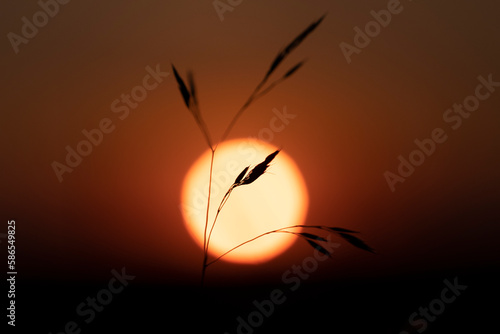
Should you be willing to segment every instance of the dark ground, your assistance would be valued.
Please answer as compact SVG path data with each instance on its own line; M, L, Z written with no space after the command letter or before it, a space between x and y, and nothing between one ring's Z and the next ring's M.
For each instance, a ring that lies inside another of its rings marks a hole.
M18 281L16 332L60 333L68 321L75 321L83 333L118 333L122 332L157 333L238 333L237 316L247 319L249 313L255 311L254 300L261 301L268 298L273 289L282 289L286 298L261 325L253 329L254 333L399 333L404 330L415 334L420 327L409 326L408 317L422 306L428 306L433 299L439 298L444 287L443 279L453 282L454 277L458 277L458 283L468 286L456 300L445 306L445 311L429 323L425 333L486 333L495 332L498 327L498 281L499 275L491 270L484 270L480 272L442 272L410 277L395 277L365 281L336 281L312 282L304 281L298 290L291 292L290 286L280 282L273 285L220 287L207 287L201 295L199 288L184 286L152 285L135 279L100 312L96 313L95 319L87 324L83 321L89 318L77 314L76 307L89 296L94 296L108 285L109 278L91 285L82 283L58 281ZM252 333L244 330L240 333Z

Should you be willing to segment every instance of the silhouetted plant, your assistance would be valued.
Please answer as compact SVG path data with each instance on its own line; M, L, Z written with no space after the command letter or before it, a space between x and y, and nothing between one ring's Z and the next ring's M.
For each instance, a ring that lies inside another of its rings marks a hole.
M218 143L214 147L207 127L203 119L199 109L193 75L188 71L188 87L172 64L173 72L185 104L193 116L211 151L211 158L209 176L207 208L204 231L204 240L203 251L204 255L202 269L201 282L203 286L206 268L216 262L229 253L242 246L264 236L275 233L284 233L291 234L303 239L311 246L329 257L331 253L320 243L328 241L323 237L314 233L292 231L296 229L307 229L325 233L334 233L357 248L374 253L373 249L367 245L360 239L352 235L358 232L339 227L300 225L294 225L266 232L244 242L234 247L208 263L208 253L211 236L220 213L233 191L238 187L251 184L265 173L273 159L279 154L279 150L268 155L263 162L250 169L250 166L244 168L227 191L222 199L208 233L211 191L214 158ZM273 81L264 89L265 85L279 66L286 58L309 34L313 32L326 16L323 16L311 24L277 55L263 78L246 101L231 120L221 138L220 143L225 140L241 115L252 103L269 92L275 87L300 69L305 61L300 62L289 69L284 75Z

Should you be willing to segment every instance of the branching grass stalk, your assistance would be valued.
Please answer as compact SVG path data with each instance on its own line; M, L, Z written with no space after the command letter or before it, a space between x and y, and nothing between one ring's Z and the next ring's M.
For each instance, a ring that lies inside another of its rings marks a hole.
M283 233L295 235L305 240L310 245L322 253L331 255L329 251L319 243L328 241L322 236L305 232L288 231L290 229L299 228L312 229L333 232L353 245L364 250L372 252L374 250L352 234L357 232L342 228L317 225L313 226L307 225L295 225L273 230L263 233L232 248L208 263L210 241L219 215L226 204L233 190L237 187L251 184L267 171L269 165L279 152L278 150L268 155L265 160L249 170L250 166L245 168L237 177L222 199L209 230L211 191L215 154L220 143L226 139L240 117L254 102L268 93L274 88L301 68L305 61L302 61L290 68L287 72L264 88L275 71L293 50L321 23L325 15L311 24L279 53L272 62L270 67L262 79L239 110L235 114L224 131L220 141L214 146L207 126L203 119L200 111L192 72L188 72L188 88L174 66L172 68L180 91L186 106L193 116L211 152L206 215L203 237L203 260L201 280L201 286L203 287L207 267L217 262L226 255L244 245L270 234L277 233Z

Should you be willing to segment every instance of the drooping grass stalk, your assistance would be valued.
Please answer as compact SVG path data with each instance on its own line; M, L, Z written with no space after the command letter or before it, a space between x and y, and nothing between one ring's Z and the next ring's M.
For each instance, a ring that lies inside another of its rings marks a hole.
M208 266L216 262L226 255L246 244L256 240L264 236L274 233L284 232L293 233L293 232L284 231L284 229L287 229L291 227L286 227L284 228L278 229L266 232L259 235L240 244L234 247L227 251L208 263L207 262L207 266Z
M216 212L213 222L207 235L209 223L212 180L215 155L218 145L226 139L240 117L254 102L268 93L275 87L296 72L304 64L304 60L290 68L287 72L264 88L274 72L284 60L324 19L325 15L311 24L276 56L267 72L246 101L230 121L219 142L214 147L207 127L200 113L194 81L192 73L188 72L189 89L172 64L173 71L185 104L193 116L211 152L207 204L203 238L203 260L201 280L201 286L203 286L207 267L238 248L259 238L274 233L287 233L301 237L322 253L330 255L328 251L318 243L328 241L322 237L311 233L287 231L292 228L314 228L334 232L355 246L368 251L374 251L362 241L349 233L357 233L340 227L296 225L269 231L244 242L232 248L212 261L208 262L209 247L212 234L221 211L227 202L233 190L237 187L250 184L265 173L270 163L279 152L279 150L267 156L265 160L254 167L250 171L248 166L241 172L225 194Z
M321 241L326 242L326 239L314 234L299 232L285 231L289 229L299 228L318 229L327 231L329 233L335 233L353 245L366 251L375 253L374 249L367 245L360 239L351 235L353 233L359 233L359 232L337 227L332 227L320 225L292 225L263 233L236 246L227 251L208 263L207 266L214 264L226 255L246 244L256 240L264 236L276 233L290 233L300 237L307 241L312 247L329 256L332 254L320 245L315 242L311 242L311 240Z

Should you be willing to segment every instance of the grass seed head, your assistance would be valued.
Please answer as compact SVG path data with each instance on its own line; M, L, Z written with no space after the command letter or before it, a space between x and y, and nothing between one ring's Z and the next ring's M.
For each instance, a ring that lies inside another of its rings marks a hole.
M253 183L256 180L262 175L263 175L269 166L269 165L276 156L280 151L281 150L277 150L266 157L264 161L255 166L248 174L240 183L240 185L244 185Z

